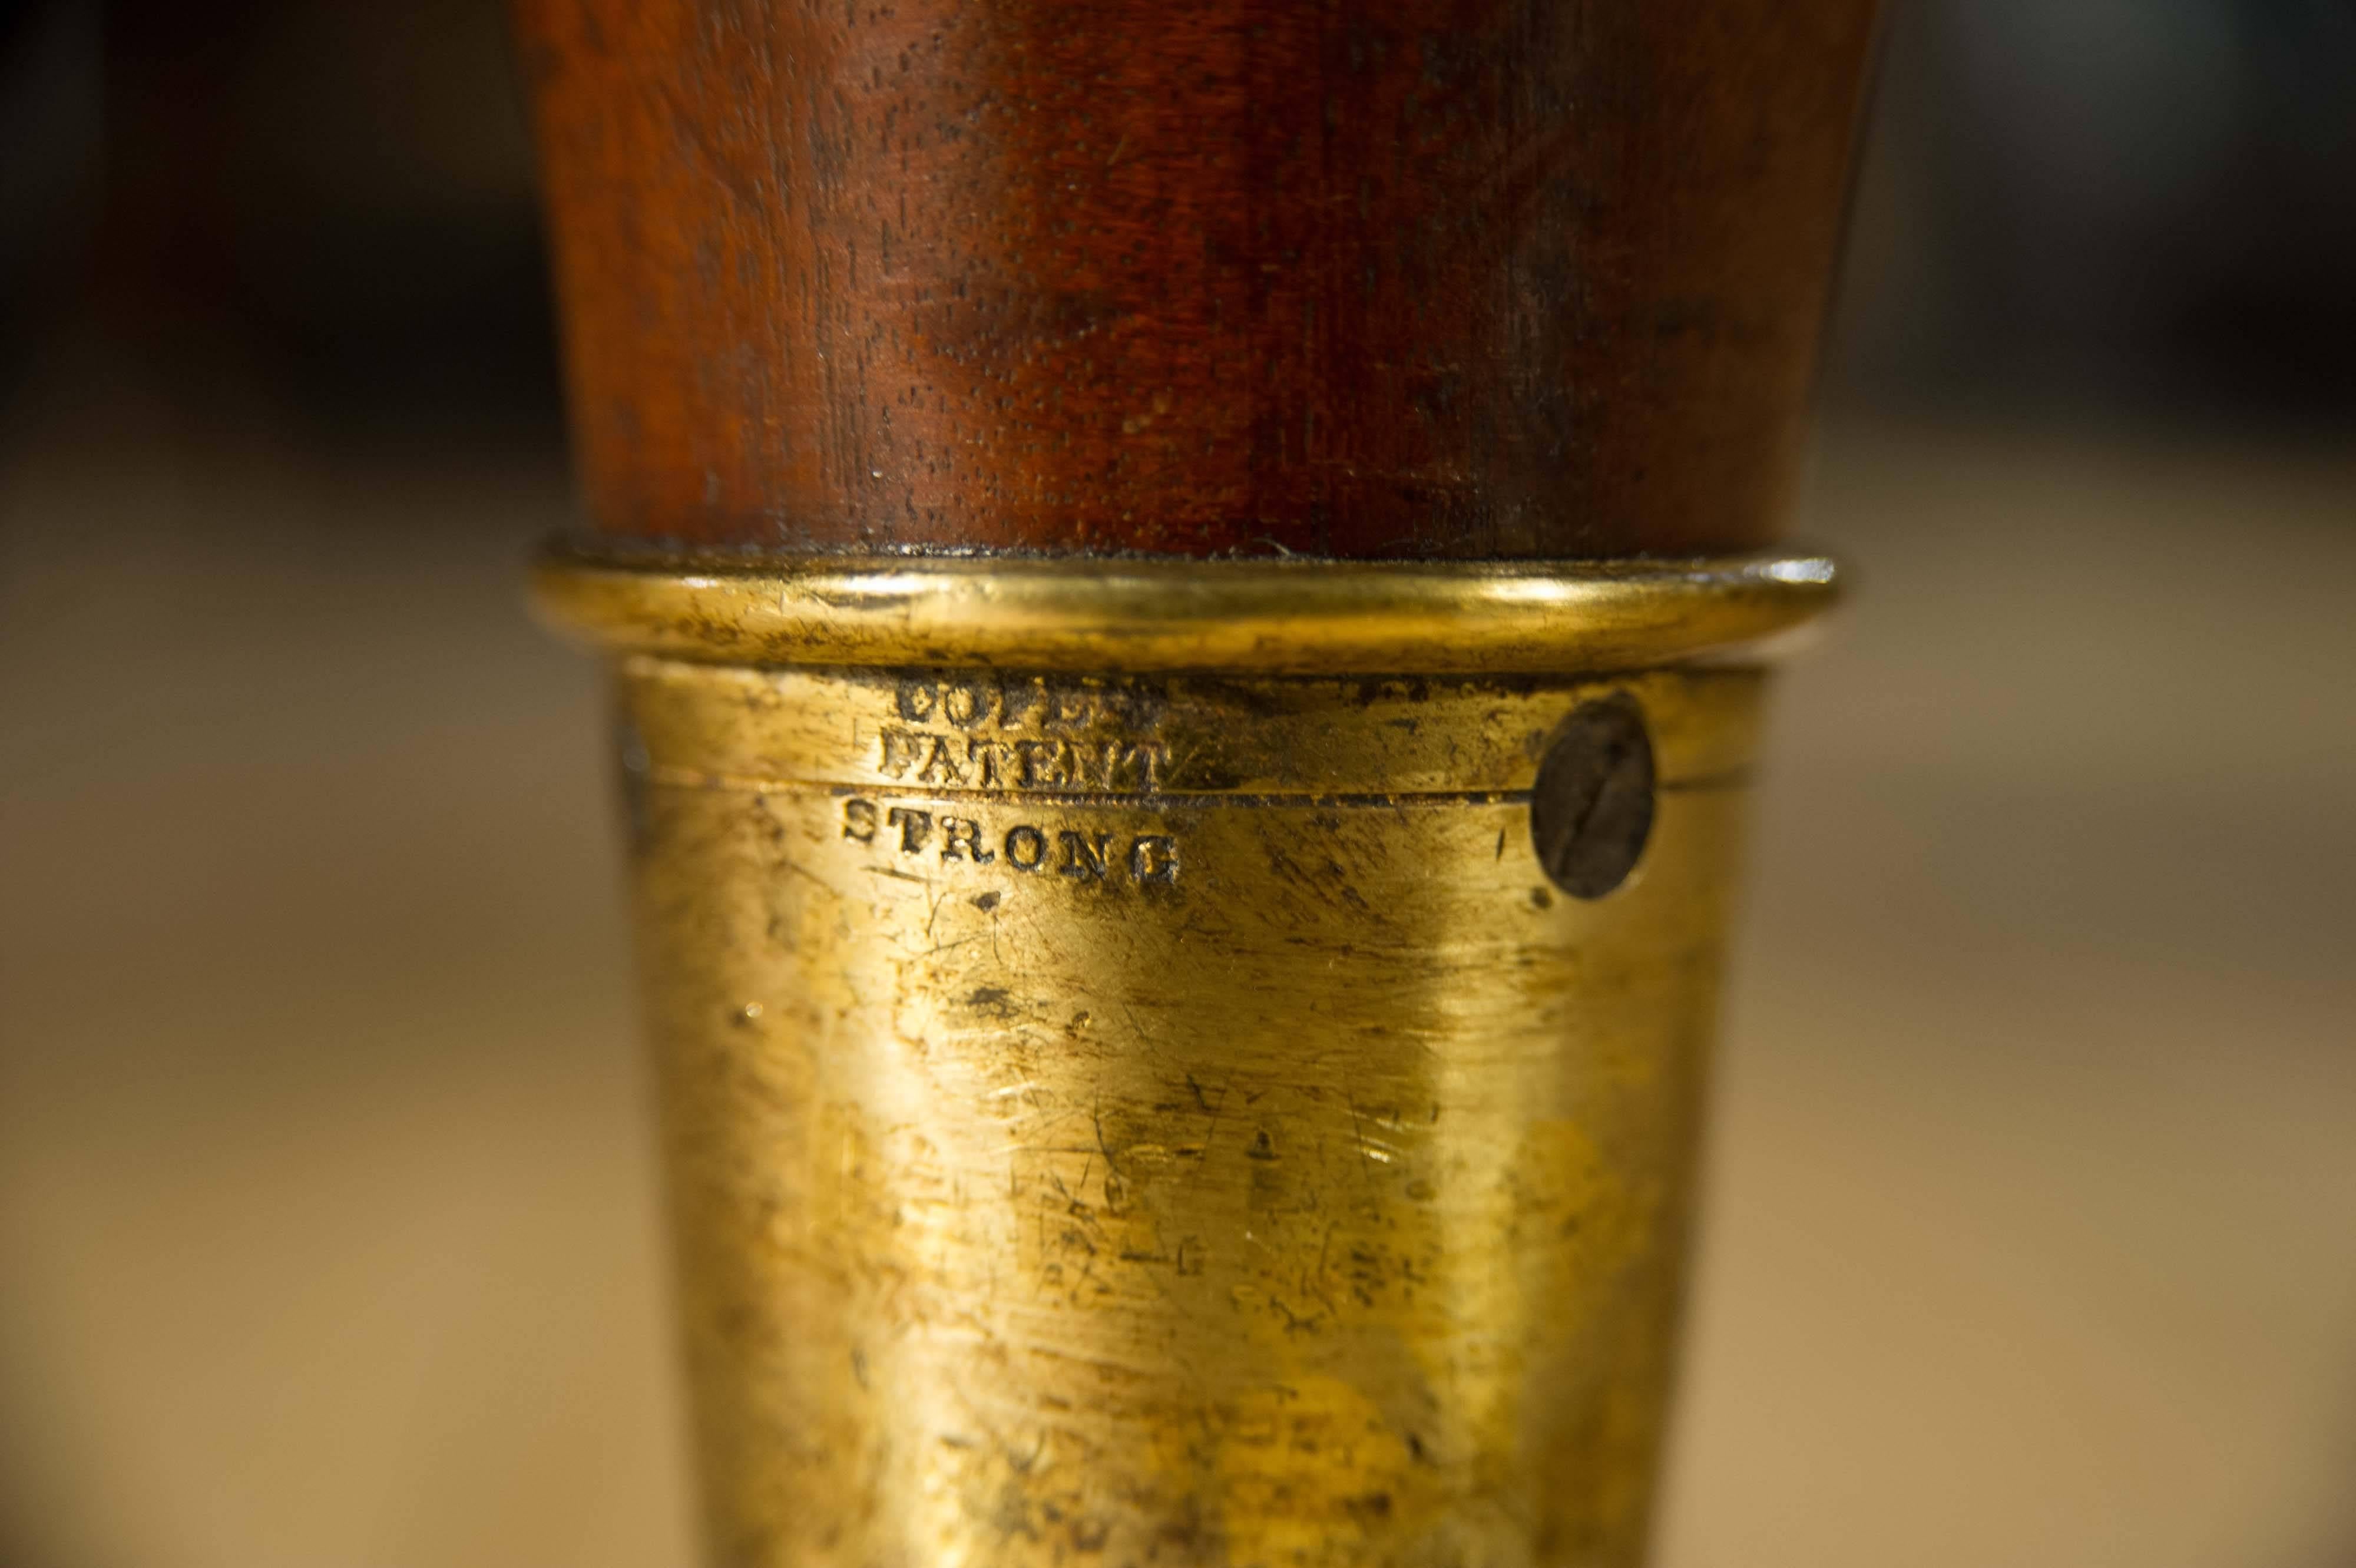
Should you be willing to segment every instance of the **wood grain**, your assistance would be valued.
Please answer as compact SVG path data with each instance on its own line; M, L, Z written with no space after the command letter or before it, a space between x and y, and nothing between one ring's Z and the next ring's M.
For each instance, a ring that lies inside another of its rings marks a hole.
M594 525L625 537L789 549L1313 553L1361 557L1593 556L1741 548L1772 535L1795 476L1815 347L1832 273L1873 0L1370 0L1353 5L1242 0L518 0L520 51L536 104L564 327L577 458Z

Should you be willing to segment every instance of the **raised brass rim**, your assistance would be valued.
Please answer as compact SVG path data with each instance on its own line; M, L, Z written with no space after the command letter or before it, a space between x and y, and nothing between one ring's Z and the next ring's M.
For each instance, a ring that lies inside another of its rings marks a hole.
M598 558L565 543L546 550L534 567L534 603L549 622L608 650L750 665L988 667L1061 671L1233 671L1285 673L1539 673L1648 668L1742 650L1812 618L1837 597L1837 567L1822 553L1785 551L1708 559L1574 563L1428 563L1044 558L766 557L749 563L648 564Z

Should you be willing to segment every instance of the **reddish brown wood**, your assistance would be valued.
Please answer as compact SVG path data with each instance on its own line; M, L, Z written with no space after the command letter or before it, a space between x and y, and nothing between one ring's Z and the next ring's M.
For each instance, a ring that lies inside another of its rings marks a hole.
M523 58L534 87L564 320L578 457L595 523L615 534L793 548L1309 553L1350 556L1570 556L1740 548L1771 536L1794 478L1812 360L1833 265L1871 0L519 0Z

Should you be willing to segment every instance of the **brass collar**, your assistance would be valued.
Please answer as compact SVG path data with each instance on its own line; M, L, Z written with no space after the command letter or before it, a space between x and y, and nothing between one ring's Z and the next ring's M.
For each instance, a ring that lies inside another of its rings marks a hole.
M1643 669L1727 653L1801 624L1829 606L1837 594L1836 564L1821 553L1781 552L1699 560L1585 563L1390 563L1274 560L809 557L653 565L603 560L563 545L546 552L534 571L535 604L552 625L611 650L757 665L1001 667L1053 671L1223 671L1307 674L1411 671L1429 673L1527 673Z

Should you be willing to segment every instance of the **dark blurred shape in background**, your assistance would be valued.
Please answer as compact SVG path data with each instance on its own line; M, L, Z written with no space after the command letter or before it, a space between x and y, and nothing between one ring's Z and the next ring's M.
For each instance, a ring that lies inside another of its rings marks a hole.
M661 1308L661 1248L591 665L523 623L521 554L567 517L550 310L502 0L125 0L0 8L0 1562L8 1568L644 1567L689 1560L685 1469ZM2356 6L2319 0L1897 0L1827 374L1823 457L1800 526L1858 559L1865 585L1824 650L1793 667L1762 779L1755 889L1735 984L1662 1567L2325 1568L2356 1562Z
M230 375L311 419L434 424L502 440L554 436L555 376L530 147L511 73L503 7L487 0L394 0L354 5L326 0L114 0L111 5L18 2L6 27L0 174L12 220L0 232L9 371L16 377L62 326L134 349L156 373L199 382Z
M2328 422L2356 408L2356 6L2340 0L1925 0L1896 10L1851 261L1852 288L1841 366L1852 388L1898 397L1966 395L1986 402L2076 400L2238 420Z

